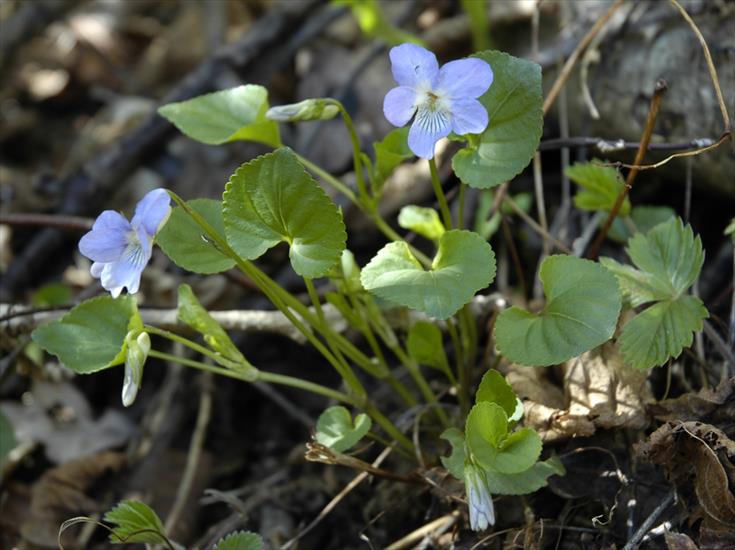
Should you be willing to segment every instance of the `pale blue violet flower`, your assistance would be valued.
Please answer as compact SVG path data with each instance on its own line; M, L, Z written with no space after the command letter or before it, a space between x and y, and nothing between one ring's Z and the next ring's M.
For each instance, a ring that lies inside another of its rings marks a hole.
M470 462L466 462L464 469L464 478L470 516L470 526L473 531L481 531L486 529L495 523L495 518L494 507L484 471Z
M92 230L83 236L79 243L79 249L82 254L93 261L90 271L93 277L101 279L102 286L116 298L125 287L130 294L138 292L142 272L151 258L153 241L156 234L168 218L171 211L170 198L165 189L156 189L146 194L137 205L131 222L118 212L110 210L103 211L93 224Z
M439 68L437 60L433 53L415 44L406 43L392 48L390 54L393 75L399 86L389 91L384 100L384 113L389 122L398 127L404 126L413 120L408 136L408 146L420 158L433 159L435 143L446 136L452 131L459 135L483 133L488 124L488 114L486 109L477 99L488 90L493 81L493 72L489 64L479 58L467 58L449 62Z

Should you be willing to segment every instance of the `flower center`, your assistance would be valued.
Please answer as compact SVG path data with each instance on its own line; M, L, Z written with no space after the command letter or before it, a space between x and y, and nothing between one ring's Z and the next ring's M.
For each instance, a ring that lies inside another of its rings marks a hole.
M123 257L127 258L132 263L137 266L143 266L147 261L143 247L136 230L131 230L127 235L127 241L128 243L123 253Z

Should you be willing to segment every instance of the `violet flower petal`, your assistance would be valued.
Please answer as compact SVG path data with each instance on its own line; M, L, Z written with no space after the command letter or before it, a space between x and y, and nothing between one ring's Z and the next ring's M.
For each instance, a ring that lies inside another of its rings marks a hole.
M486 529L495 523L495 515L493 502L484 473L480 468L469 464L465 464L465 485L467 496L470 515L470 526L473 531L481 531Z
M120 257L127 243L126 236L131 230L129 222L119 213L111 210L107 210L101 213L95 222L92 229L82 237L79 243L79 250L86 257L97 262L108 262L113 261Z
M389 91L384 100L383 110L387 120L395 126L400 127L405 126L411 119L416 111L416 104L417 94L413 88L406 86L399 86Z
M408 134L408 145L412 152L421 158L428 159L433 158L435 145L438 140L448 135L451 130L451 124L449 119L444 112L438 110L434 111L419 108L417 114Z
M126 288L131 295L138 291L142 272L151 258L152 252L152 238L147 235L146 230L142 226L137 229L135 236L131 238L124 252L117 261L106 264L101 273L101 285L115 297L119 295L122 289Z
M459 135L470 134L480 134L487 128L488 122L488 113L486 108L477 99L454 99L452 103L451 111L452 115L452 131Z
M171 210L170 204L171 200L167 190L158 188L151 191L144 196L136 206L135 213L131 225L136 228L140 226L144 227L146 232L150 237L155 236L161 225L167 218Z
M493 71L488 63L478 58L467 58L449 62L442 66L439 72L436 87L447 93L450 98L477 98L484 94L493 82Z
M433 53L418 45L409 43L406 43L392 48L389 53L392 65L392 73L397 83L402 86L416 87L416 86L424 83L428 83L433 87L439 72L438 63L436 57Z

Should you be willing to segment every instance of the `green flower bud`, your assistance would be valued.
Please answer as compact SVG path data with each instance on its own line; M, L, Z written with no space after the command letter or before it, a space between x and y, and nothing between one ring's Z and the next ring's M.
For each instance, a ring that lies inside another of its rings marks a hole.
M278 106L270 108L266 113L266 118L279 122L292 122L322 120L328 120L334 118L339 112L339 108L333 104L324 99L307 99L298 103Z
M144 332L139 333L137 337L133 338L133 334L132 330L126 337L126 355L124 369L124 376L122 392L122 401L124 406L128 407L134 402L142 382L143 367L150 351L151 345L150 339L148 333Z

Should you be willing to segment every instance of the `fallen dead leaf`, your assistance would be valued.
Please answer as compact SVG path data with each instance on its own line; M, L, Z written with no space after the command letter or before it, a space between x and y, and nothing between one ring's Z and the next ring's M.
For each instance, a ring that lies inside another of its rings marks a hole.
M650 423L645 407L654 400L646 382L647 372L634 370L625 364L613 344L607 344L568 361L560 367L563 376L561 387L549 379L547 371L518 365L511 365L507 374L507 379L519 397L524 400L526 425L537 429L544 441L553 441L573 437L590 436L598 429L624 428L643 429Z
M700 550L688 535L680 533L673 533L668 531L664 533L666 545L668 550Z
M104 452L71 461L45 472L31 490L31 518L22 525L21 532L26 541L42 547L56 548L58 530L62 522L74 516L95 514L104 511L104 505L90 495L106 475L120 471L127 462L123 453ZM72 540L68 540L69 545L64 547L73 547Z
M696 504L704 518L703 527L715 532L732 532L735 528L735 496L732 491L725 466L732 467L728 457L735 456L735 444L724 432L712 425L691 421L687 422L669 422L660 427L650 436L648 441L637 447L637 452L655 464L663 467L669 480L677 487L679 493L685 497L688 495L696 500Z
M676 398L663 400L649 407L650 412L658 419L665 421L686 421L693 420L711 423L718 426L735 425L735 377L723 381L714 389L706 388L696 393L688 393Z

